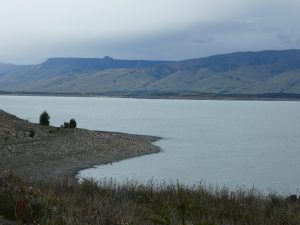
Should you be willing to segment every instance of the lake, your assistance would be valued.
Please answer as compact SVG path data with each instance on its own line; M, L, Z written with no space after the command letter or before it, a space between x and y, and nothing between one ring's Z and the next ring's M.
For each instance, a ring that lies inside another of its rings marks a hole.
M111 98L93 97L50 97L28 96L0 96L0 108L8 112L33 122L38 122L39 116L43 110L47 110L51 117L50 124L59 126L71 118L76 118L78 127L96 130L114 131L159 136L164 139L154 143L163 149L161 153L139 157L81 171L79 176L100 179L107 177L121 181L132 179L143 182L153 179L157 181L179 181L189 185L203 183L229 187L244 186L251 188L253 186L265 191L276 191L280 193L299 193L300 182L299 178L300 166L300 102L278 101L258 101L180 100Z

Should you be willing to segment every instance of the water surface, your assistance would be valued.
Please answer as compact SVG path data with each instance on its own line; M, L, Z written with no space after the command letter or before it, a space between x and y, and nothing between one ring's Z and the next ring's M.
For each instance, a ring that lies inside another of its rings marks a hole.
M178 180L186 184L191 185L201 181L206 183L213 184L236 186L256 187L265 191L272 190L286 193L290 192L297 193L300 186L299 174L300 168L300 130L299 126L300 102L250 101L214 101L184 100L155 100L143 99L68 97L4 96L0 96L0 108L36 123L41 112L46 109L51 117L51 123L58 126L71 118L75 118L79 127L97 130L114 131L159 136L164 138L156 143L163 150L161 153L140 157L81 171L79 176L98 178L111 177L120 181L128 179L135 179L139 181L146 181L152 178L159 181L174 181Z

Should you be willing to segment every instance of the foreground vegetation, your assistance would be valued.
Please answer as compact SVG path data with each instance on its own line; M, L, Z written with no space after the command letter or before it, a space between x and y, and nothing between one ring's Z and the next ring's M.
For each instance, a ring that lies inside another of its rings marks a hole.
M157 186L152 183L145 185L131 182L126 184L120 185L110 181L95 182L91 180L86 180L79 184L71 180L47 182L25 182L14 176L10 175L0 178L0 215L19 224L51 224L55 225L96 224L114 225L137 224L150 225L154 224L167 225L175 224L186 225L209 225L226 224L277 225L300 224L300 202L295 199L287 199L273 194L264 196L254 189L246 190L241 189L233 191L225 188L221 189L216 189L202 185L192 188L187 188L179 184L173 184Z

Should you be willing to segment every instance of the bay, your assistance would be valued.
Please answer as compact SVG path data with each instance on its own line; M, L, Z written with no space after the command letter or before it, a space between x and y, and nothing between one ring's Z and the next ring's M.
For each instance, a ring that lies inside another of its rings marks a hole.
M84 170L79 173L79 177L92 177L96 179L111 178L121 182L132 179L142 182L152 179L159 182L164 181L179 181L190 186L199 182L228 187L243 186L250 188L254 186L265 191L276 191L280 193L299 193L300 182L298 175L300 168L300 131L299 126L300 102L286 101L262 101L180 100L115 98L85 97L12 96L0 96L0 108L8 112L33 122L38 122L39 114L46 109L50 115L52 125L60 126L65 121L75 118L79 127L96 130L112 131L159 136L164 138L156 143L163 151L159 153L135 158Z

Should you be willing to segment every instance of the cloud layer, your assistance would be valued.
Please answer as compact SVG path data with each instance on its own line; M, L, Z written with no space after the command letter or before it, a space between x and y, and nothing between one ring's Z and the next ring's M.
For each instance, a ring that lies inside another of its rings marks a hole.
M0 0L0 27L1 31L0 40L0 61L28 64L40 62L49 57L60 56L99 57L110 55L116 58L170 59L174 60L198 57L227 52L251 50L300 48L300 18L299 13L300 1L296 0L209 0L121 0L33 0Z

